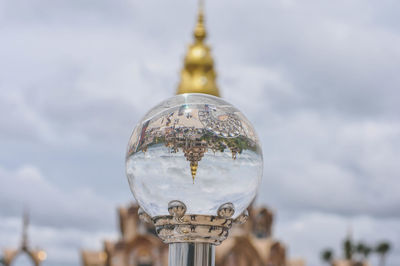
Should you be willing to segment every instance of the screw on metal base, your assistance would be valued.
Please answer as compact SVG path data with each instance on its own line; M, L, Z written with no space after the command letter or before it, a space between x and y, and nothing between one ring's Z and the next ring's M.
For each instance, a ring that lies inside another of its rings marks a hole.
M228 237L229 231L233 223L241 224L246 222L249 215L247 210L235 219L232 218L235 212L234 205L230 202L221 205L218 210L216 216L212 215L206 215L186 214L187 208L185 204L178 200L169 201L168 208L169 215L157 216L152 218L141 209L139 211L139 217L146 221L152 221L155 226L157 235L162 239L164 243L206 243L218 245Z
M178 219L173 216L163 216L153 217L153 221L155 225L157 234L165 243L191 242L196 243L211 243L217 245L227 238L228 234L234 220L218 217L219 216L196 215L185 215Z
M219 217L224 218L230 218L234 215L235 211L234 207L232 203L226 203L222 205L221 205L218 210L217 213Z
M152 220L150 216L140 207L138 210L139 219L146 223L152 223Z
M243 213L234 220L234 223L239 224L239 225L242 224L246 223L249 217L249 213L248 210L245 210Z
M178 200L172 200L174 201L170 201L168 205L168 212L173 216L176 218L180 218L184 216L186 212L187 208L185 204L182 202Z

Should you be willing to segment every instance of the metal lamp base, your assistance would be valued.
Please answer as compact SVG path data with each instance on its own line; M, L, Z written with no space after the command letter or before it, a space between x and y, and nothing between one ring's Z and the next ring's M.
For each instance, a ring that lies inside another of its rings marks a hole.
M169 266L215 266L215 245L208 243L192 243L186 242L184 243L173 243L169 244Z
M171 216L154 217L153 220L158 236L166 243L190 242L195 243L208 243L218 245L227 238L228 234L233 222L233 219L221 218L216 216L194 215L185 215L185 216L178 218Z
M143 221L153 223L156 229L157 235L162 239L164 243L181 243L185 242L196 243L206 243L218 245L227 238L230 229L233 223L243 223L247 220L248 214L247 210L235 219L230 218L234 215L234 208L232 203L228 203L221 205L217 212L217 216L209 215L197 215L193 214L185 215L186 211L186 205L180 201L174 200L169 203L168 210L171 215L151 217L140 208L139 211L139 216Z
M218 245L227 238L230 229L233 223L241 224L247 221L248 215L247 210L240 215L235 220L232 217L235 211L232 203L226 203L220 206L217 212L217 216L211 215L204 215L186 214L187 207L182 201L175 200L168 203L168 210L170 215L151 217L140 207L138 211L139 216L144 222L154 223L157 234L164 242L169 244L169 266L214 266L215 262L215 245Z

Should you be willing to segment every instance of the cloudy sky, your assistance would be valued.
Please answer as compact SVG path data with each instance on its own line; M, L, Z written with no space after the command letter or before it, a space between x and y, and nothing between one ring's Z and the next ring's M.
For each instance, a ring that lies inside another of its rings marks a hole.
M389 240L393 247L388 259L388 266L400 265L400 183L398 179L400 151L400 39L399 0L345 0L331 1L257 0L222 0L207 2L207 26L219 76L218 81L224 98L242 110L255 125L263 144L265 167L264 178L257 203L269 205L276 213L274 236L288 245L290 257L304 257L311 266L320 265L319 254L324 247L334 247L337 256L341 256L340 243L350 230L354 239L374 244L381 240ZM49 257L45 265L71 266L80 264L79 248L100 248L102 239L117 237L116 207L133 201L124 172L124 158L127 142L133 128L146 111L159 102L174 94L184 54L191 37L196 9L195 1L171 0L167 1L99 0L0 0L0 248L18 246L21 228L21 218L24 207L29 208L31 216L30 238L32 246L46 249Z

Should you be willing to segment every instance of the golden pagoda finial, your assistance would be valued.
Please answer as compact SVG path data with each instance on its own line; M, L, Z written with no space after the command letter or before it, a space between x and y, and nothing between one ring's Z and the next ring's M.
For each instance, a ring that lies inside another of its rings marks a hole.
M214 69L214 61L211 54L209 46L203 43L207 36L206 29L204 23L204 4L202 0L199 0L199 7L198 18L194 33L194 43L190 45L184 62L184 66L181 72L181 80L177 90L177 94L190 93L202 93L209 94L220 97L219 90L216 83L216 73Z
M191 171L193 182L194 183L197 171L198 166L198 162L191 162L190 165Z
M199 7L197 24L196 24L194 32L195 41L198 42L203 42L204 40L207 36L207 34L204 23L204 2L201 0L199 0Z

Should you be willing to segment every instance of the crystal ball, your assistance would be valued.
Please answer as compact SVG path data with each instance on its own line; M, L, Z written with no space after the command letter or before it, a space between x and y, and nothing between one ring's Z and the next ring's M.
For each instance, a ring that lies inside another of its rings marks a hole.
M239 110L227 102L220 98L204 94L181 94L166 100L151 109L138 124L131 135L128 146L126 158L126 172L130 187L137 201L144 211L152 217L168 215L168 203L175 200L183 202L186 206L186 214L209 215L216 215L220 206L227 203L233 204L235 210L233 218L239 216L249 205L255 197L262 177L263 163L262 152L257 135L252 125Z

